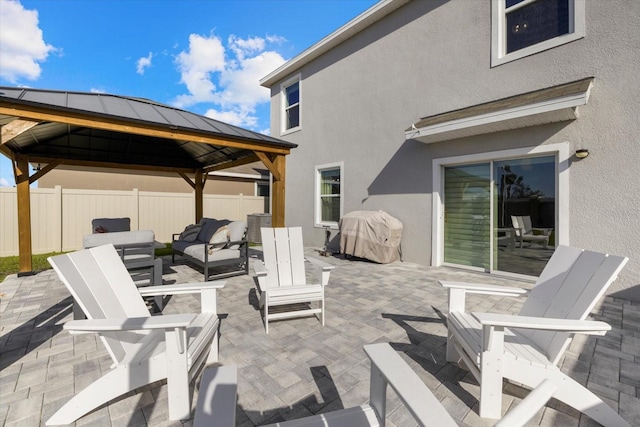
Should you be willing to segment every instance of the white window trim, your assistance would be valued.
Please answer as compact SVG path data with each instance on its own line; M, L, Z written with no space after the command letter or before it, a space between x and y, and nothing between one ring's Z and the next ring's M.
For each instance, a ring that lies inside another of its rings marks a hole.
M315 166L314 189L314 227L319 228L329 227L330 229L335 230L339 229L338 222L321 221L321 214L320 191L321 177L320 173L325 170L336 169L340 169L340 217L342 217L344 212L344 162L337 162L333 163L325 164Z
M491 61L492 67L506 63L577 40L585 36L585 0L570 0L569 4L570 12L573 16L573 22L569 23L570 32L568 33L519 50L508 54L505 53L506 49L506 41L504 35L504 29L506 18L504 0L492 0L491 4L492 14L491 20L492 28ZM530 3L535 0L529 0Z
M301 75L299 74L287 80L280 85L280 93L281 103L280 114L281 118L280 123L281 136L285 135L301 130L302 122L302 90ZM299 86L299 99L298 103L299 109L299 122L298 126L286 130L287 123L286 106L287 99L286 94L286 89L297 82Z
M555 221L557 225L556 234L556 245L569 245L569 170L570 148L569 142L522 148L434 159L432 163L433 168L432 215L432 266L442 266L444 261L444 168L450 166L501 160L531 156L556 155L556 206Z

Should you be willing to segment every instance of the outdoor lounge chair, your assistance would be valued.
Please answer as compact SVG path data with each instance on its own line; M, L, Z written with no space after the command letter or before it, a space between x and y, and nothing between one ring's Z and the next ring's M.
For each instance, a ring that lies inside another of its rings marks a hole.
M192 393L190 386L205 364L218 361L218 330L219 322L216 305L216 291L224 286L224 282L213 282L155 286L137 288L113 245L106 245L48 258L49 262L84 312L88 320L76 320L65 323L64 328L73 334L94 333L99 335L114 363L107 373L74 396L47 421L47 425L69 424L91 411L132 390L163 379L167 379L169 408L169 419L174 420L190 418ZM151 316L141 296L181 294L201 293L201 313Z
M523 242L527 241L527 242L540 244L546 249L549 243L550 235L553 229L551 228L536 228L532 227L531 216L511 216L513 226L515 233L515 238L519 243L521 249L523 246Z
M315 264L322 269L319 283L313 284L307 284L305 265L305 260L301 227L289 228L261 228L261 233L264 263L258 261L254 263L254 269L258 281L260 296L259 305L264 311L265 330L267 334L269 320L281 319L319 314L322 326L325 322L324 287L328 284L330 273L334 266L322 261L309 257L305 259ZM317 302L319 307L310 307L306 306ZM299 304L305 304L306 308L301 309Z
M480 284L440 281L441 285L449 290L447 360L451 362L463 362L480 384L480 417L501 418L503 378L534 388L546 378L558 388L553 396L580 411L603 425L620 426L628 425L619 414L588 389L560 371L557 365L575 333L603 335L612 328L604 322L584 320L627 262L628 258L587 251L566 246L558 246L524 303L519 315L484 313L466 313L465 308L465 294L482 294L508 296L519 296L527 293L525 289Z

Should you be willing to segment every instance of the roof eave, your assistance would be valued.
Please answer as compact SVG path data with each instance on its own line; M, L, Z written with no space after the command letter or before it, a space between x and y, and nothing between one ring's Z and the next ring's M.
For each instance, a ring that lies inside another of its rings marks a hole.
M452 113L445 113L420 120L405 131L405 140L416 140L427 144L460 138L557 122L574 120L578 118L578 107L587 104L594 79L592 77L558 87L564 86L577 85L578 89L565 95L527 103L513 107L500 108L481 114L475 114L453 119L439 121L437 116L446 116ZM474 107L457 111L462 113ZM512 98L522 97L531 94L524 94ZM422 121L430 124L422 125Z

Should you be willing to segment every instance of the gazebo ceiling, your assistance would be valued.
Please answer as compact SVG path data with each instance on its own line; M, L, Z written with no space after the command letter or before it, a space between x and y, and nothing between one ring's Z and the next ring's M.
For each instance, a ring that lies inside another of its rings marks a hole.
M0 124L3 128L1 149L4 154L10 157L14 154L28 155L30 162L46 163L55 160L61 164L185 171L204 170L217 170L258 160L256 152L286 155L296 145L272 137L231 125L206 117L144 99L105 94L55 91L25 88L0 87Z

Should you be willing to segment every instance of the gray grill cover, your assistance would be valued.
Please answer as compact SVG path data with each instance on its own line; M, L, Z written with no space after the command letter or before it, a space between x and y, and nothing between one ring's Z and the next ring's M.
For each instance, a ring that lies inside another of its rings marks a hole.
M395 261L400 258L400 245L403 227L402 222L383 211L355 211L347 214L340 220L340 249L341 253L371 260L380 263L387 263Z

